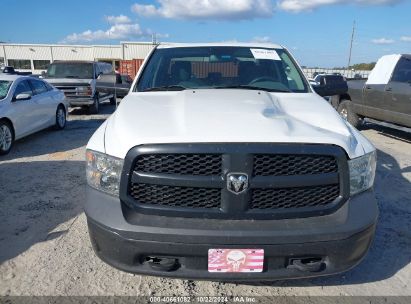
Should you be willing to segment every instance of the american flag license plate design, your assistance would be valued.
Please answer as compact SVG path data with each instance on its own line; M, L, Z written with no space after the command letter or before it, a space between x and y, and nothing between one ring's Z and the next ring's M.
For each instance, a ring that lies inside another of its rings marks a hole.
M258 273L263 271L264 259L264 249L208 249L208 272L235 273Z

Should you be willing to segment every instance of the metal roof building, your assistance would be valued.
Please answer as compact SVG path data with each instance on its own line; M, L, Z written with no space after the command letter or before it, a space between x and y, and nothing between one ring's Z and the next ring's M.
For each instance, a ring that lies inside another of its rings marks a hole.
M108 62L119 68L121 60L144 59L155 46L152 42L121 42L117 45L77 45L55 44L26 44L4 43L0 42L0 66L8 65L12 66L18 70L31 72L34 74L39 74L46 69L51 62L58 60L75 60L98 61ZM313 69L305 68L303 70L308 77L312 77L314 72L330 73L334 73L338 72L347 77L354 77L354 75L359 73L364 77L368 77L369 71L356 71L325 69Z
M122 42L118 45L88 45L28 44L0 43L0 65L8 65L22 71L30 71L35 74L40 73L47 68L47 65L56 60L78 60L101 61L109 62L116 66L119 65L120 60L144 59L154 46L152 42Z

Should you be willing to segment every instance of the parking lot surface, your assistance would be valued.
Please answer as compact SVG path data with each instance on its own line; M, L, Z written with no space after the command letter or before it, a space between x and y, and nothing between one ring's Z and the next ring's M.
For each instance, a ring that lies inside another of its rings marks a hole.
M114 110L114 106L104 105L100 108L103 114L89 116L80 110L73 109L65 131L46 130L17 142L9 155L0 158L0 295L46 295L50 296L67 295L85 296L96 295L193 296L197 295L208 296L248 296L299 295L312 296L331 295L338 296L343 295L384 296L411 295L411 133L389 129L375 124L370 124L362 131L378 148L378 164L375 188L380 210L380 217L375 240L368 255L360 265L349 272L335 276L313 279L246 284L234 284L167 279L134 275L118 271L99 260L93 252L89 240L83 206L85 198L85 173L84 156L86 143L95 130Z

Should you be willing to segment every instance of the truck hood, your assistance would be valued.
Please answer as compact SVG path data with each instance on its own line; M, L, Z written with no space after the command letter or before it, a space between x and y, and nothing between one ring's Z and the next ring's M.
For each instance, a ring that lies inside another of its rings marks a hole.
M174 92L142 92L131 93L123 100L115 113L110 117L105 125L105 152L110 155L123 158L132 147L143 144L162 143L202 143L206 142L219 143L231 142L236 143L303 143L330 144L340 146L346 151L350 158L358 157L364 154L364 146L361 141L371 146L368 141L346 123L326 101L314 93L270 93L263 91L226 89L222 90L190 90Z

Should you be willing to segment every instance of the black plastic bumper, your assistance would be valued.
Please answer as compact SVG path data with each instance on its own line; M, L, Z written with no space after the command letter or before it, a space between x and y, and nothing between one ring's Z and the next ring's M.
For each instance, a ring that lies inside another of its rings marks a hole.
M172 218L137 214L125 208L118 199L92 189L88 187L86 209L90 237L96 254L107 263L119 269L129 272L151 275L196 279L245 281L309 277L333 274L345 271L358 264L365 255L373 239L378 212L377 204L372 190L354 197L335 213L325 216L301 219L265 220L260 221ZM265 250L264 272L260 273L209 273L207 267L207 256L209 248L237 248L241 249L260 248ZM293 266L293 261L306 258L319 260L322 266L317 269L299 269ZM177 263L170 272L151 264L149 257L173 259Z

